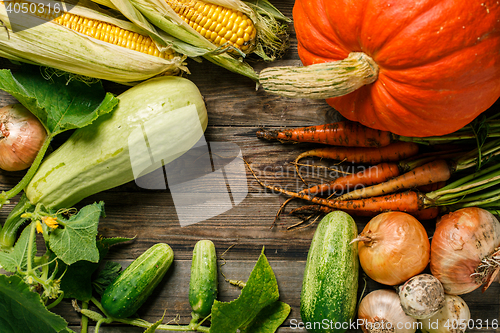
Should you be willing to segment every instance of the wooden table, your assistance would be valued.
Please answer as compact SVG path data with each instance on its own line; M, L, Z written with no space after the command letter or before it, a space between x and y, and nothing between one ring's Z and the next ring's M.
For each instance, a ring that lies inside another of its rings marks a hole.
M173 248L175 255L174 263L155 292L138 313L146 320L156 322L166 309L165 322L177 316L180 323L188 323L190 318L188 295L189 272L193 247L199 239L210 239L215 243L218 255L234 245L224 256L226 264L219 269L219 300L228 301L236 298L240 291L223 280L222 273L228 278L246 280L263 247L277 278L280 290L281 300L293 307L290 315L278 333L305 332L294 328L293 320L300 321L299 302L303 271L310 242L315 230L315 225L297 230L286 230L289 225L299 222L298 218L284 213L274 229L270 229L276 213L286 197L264 190L247 172L248 194L244 200L231 210L202 222L183 227L179 225L170 190L144 190L132 182L87 198L82 204L104 200L107 216L99 223L99 233L106 237L135 237L134 241L111 249L106 259L120 262L125 266L156 242L166 242ZM206 101L209 118L209 123L205 135L207 142L231 142L240 148L243 156L266 183L294 190L303 186L290 163L300 151L307 149L309 145L287 145L262 141L256 138L255 132L259 127L274 128L321 124L341 119L338 113L321 100L289 99L267 94L248 78L231 73L206 61L199 63L189 60L189 67L192 74L188 76L199 88ZM462 296L470 307L473 319L491 320L500 318L500 286L495 282L485 294L478 291ZM56 307L54 311L64 317L75 331L79 331L80 316L73 310L69 298ZM291 41L290 48L283 58L273 65L301 65L297 52L295 35L291 26ZM0 191L13 187L22 176L21 172L14 173L0 172ZM273 3L288 17L292 17L293 0L277 0ZM102 327L101 332L143 332L142 329L111 325ZM106 89L118 94L127 87L105 82ZM0 101L2 106L15 101L8 95L0 91ZM384 287L366 278L367 292ZM0 217L3 221L18 197L0 212ZM363 229L367 218L357 218L358 229ZM434 220L425 223L431 237ZM258 70L270 65L262 62L254 65ZM467 332L487 332L500 331L491 328ZM366 283L360 278L360 293ZM297 207L300 203L293 201L289 207ZM319 172L311 176L320 177L325 176Z

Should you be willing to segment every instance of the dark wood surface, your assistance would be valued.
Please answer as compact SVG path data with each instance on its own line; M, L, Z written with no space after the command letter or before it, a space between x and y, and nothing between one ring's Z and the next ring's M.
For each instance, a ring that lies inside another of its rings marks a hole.
M99 233L106 237L136 237L133 242L112 248L106 259L121 262L124 267L154 243L166 242L173 248L175 255L174 264L156 291L139 313L145 319L153 322L159 319L166 309L166 322L179 315L179 322L188 324L190 316L188 297L189 269L192 250L196 242L201 239L211 239L215 244L219 256L230 246L234 245L225 256L226 264L219 271L229 278L246 280L263 247L277 278L280 289L281 300L291 305L292 309L289 317L280 329L280 333L301 332L292 326L293 320L300 321L299 302L303 271L310 242L315 230L315 224L299 230L291 231L286 228L300 221L297 217L284 213L274 229L270 229L276 213L286 197L264 190L247 172L248 194L242 202L231 210L202 222L180 228L170 190L143 190L133 182L95 195L84 200L83 204L102 199L105 203L107 216L99 223ZM205 134L207 141L233 142L241 149L242 155L261 178L268 184L281 186L293 190L299 189L303 186L290 163L298 153L308 148L308 144L290 145L261 141L255 137L255 132L259 127L274 128L321 124L341 119L337 113L322 100L290 99L270 95L259 89L250 79L234 74L205 61L201 63L189 61L191 75L187 76L198 86L206 101L209 118L209 123ZM500 318L500 285L495 283L484 294L478 291L463 296L470 308L473 320L491 320ZM80 316L72 309L70 300L65 300L53 310L64 317L75 331L79 331ZM292 26L290 50L275 65L300 65ZM0 172L0 190L10 189L21 177L23 172ZM219 300L229 301L237 297L239 290L225 282L221 275ZM292 17L293 0L275 0L274 4L288 17ZM101 332L143 332L139 329L111 325L102 327ZM366 292L384 287L367 278L360 278L360 290L366 285ZM128 88L105 81L105 89L118 94ZM10 96L0 91L0 106L7 105L15 100ZM18 199L16 198L0 212L2 222ZM318 170L307 179L313 180L326 177ZM367 218L356 218L359 230L365 226ZM425 225L431 237L434 221L427 221ZM467 332L491 332L500 330L490 328L481 330L473 329ZM258 70L270 65L266 63L256 63ZM300 203L292 202L289 207L297 207ZM8 66L8 62L2 61L3 67Z

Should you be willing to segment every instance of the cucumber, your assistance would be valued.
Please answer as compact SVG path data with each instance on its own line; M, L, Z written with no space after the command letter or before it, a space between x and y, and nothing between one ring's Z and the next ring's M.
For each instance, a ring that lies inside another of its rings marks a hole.
M147 250L136 259L119 275L117 279L106 288L102 296L101 301L102 306L106 313L112 317L121 319L126 318L136 313L141 306L151 294L155 288L162 279L173 261L174 257L173 251L169 245L164 243L157 243Z
M195 245L193 252L189 290L189 302L193 311L193 318L197 319L201 317L205 317L209 315L213 304L217 296L218 288L218 282L217 261L215 247L212 241L208 240L200 240Z
M356 311L359 265L357 243L349 244L358 235L357 227L352 217L347 213L340 211L335 211L328 214L321 220L313 237L307 257L300 300L300 309L302 320L307 330L313 333L338 333L345 332L349 327Z
M118 96L119 104L113 112L102 116L89 126L76 130L68 140L46 158L24 192L32 205L40 203L49 208L68 208L91 195L124 184L173 160L191 148L202 138L208 122L204 100L195 84L185 78L168 76L163 76L148 80L133 87Z

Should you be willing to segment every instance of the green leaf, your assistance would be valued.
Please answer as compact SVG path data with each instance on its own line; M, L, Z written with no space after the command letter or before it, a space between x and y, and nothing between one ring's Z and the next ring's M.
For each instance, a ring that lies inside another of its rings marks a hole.
M82 301L87 301L91 299L94 284L93 283L93 277L100 264L98 263L94 263L82 260L68 266L61 261L59 261L60 265L59 272L65 272L61 279L61 290L64 290L64 298L73 298ZM128 238L123 238L117 237L115 238L98 238L96 242L99 253L99 263L105 257L111 245L112 245L131 240Z
M64 292L64 297L67 298L76 299L80 301L89 301L92 296L92 288L91 281L93 272L97 269L98 265L97 263L92 263L88 261L80 260L68 266L61 262L60 266L65 267L58 270L64 274L61 279L60 289Z
M275 305L279 298L279 294L277 282L274 273L265 256L263 250L245 286L242 290L241 294L236 300L227 303L225 302L215 301L212 307L211 325L210 332L217 332L234 333L239 330L242 332L253 332L271 333L276 330L271 330L281 319L285 320L287 316L283 317L286 312L286 305L282 308ZM262 310L270 306L275 311L266 319ZM253 327L259 327L260 331L249 330Z
M63 220L59 222L63 225L52 231L49 236L49 247L57 256L61 260L68 265L70 265L80 260L84 260L96 263L99 261L99 252L96 243L97 230L99 219L102 213L104 203L100 202L85 206L75 215L71 216L68 220Z
M30 291L28 286L17 275L10 276L0 275L0 325L2 333L39 333L68 332L67 323L64 319L57 315L48 311L43 304L38 293Z
M42 122L49 133L53 136L64 131L87 126L101 115L113 111L119 100L111 94L105 92L100 81L92 83L87 83L80 81L76 78L70 79L69 75L61 75L49 74L50 69L23 64L18 71L13 72L6 69L0 71L0 88L13 96L37 117Z
M10 252L0 252L0 263L6 271L11 272L16 272L18 268L22 270L26 270L27 266L28 249L28 245L30 237L30 231L31 227L26 227L21 234L12 251ZM32 254L31 258L34 258L36 251L36 246L33 246L31 250ZM33 234L33 239L35 238L35 234Z
M275 332L285 320L288 316L291 310L291 308L288 304L278 301L262 309L252 323L244 329L240 330L241 333L266 333Z
M102 295L107 286L113 282L120 274L122 268L121 264L117 263L118 262L107 261L103 269L99 271L96 278L92 282L95 291L100 295Z

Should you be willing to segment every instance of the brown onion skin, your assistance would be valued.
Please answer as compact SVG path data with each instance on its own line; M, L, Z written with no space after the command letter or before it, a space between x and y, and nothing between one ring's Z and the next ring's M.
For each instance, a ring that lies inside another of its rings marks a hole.
M358 246L360 263L365 273L375 281L383 284L392 286L404 283L408 279L422 272L428 266L430 255L430 244L426 230L420 222L414 217L409 214L402 212L386 212L378 215L370 220L358 237L368 237L372 239L372 242L359 241Z
M31 166L44 142L47 136L46 130L37 118L21 104L17 104L8 105L0 109L0 169L8 171L18 171L26 169Z
M443 216L436 225L436 229L433 236L431 247L431 256L430 265L431 273L442 283L446 293L452 295L459 295L471 292L481 286L482 283L476 281L471 275L479 265L482 259L492 254L495 248L500 245L500 224L493 214L483 209L475 207L461 209Z

